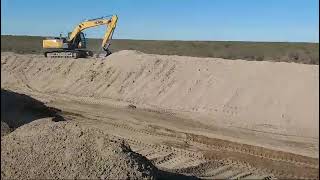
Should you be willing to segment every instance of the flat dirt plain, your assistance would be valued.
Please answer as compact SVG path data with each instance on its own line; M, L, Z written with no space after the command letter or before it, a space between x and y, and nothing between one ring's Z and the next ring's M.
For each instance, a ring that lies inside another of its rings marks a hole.
M114 53L107 58L73 59L48 59L38 54L19 54L8 52L1 52L1 89L2 103L1 129L2 133L1 142L1 178L7 178L148 178L164 179L168 178L235 179L319 179L319 173L319 65L280 62L252 61L149 54L131 50L125 50ZM13 102L20 102L21 98L15 99L11 97L22 97L23 101L33 102L18 106Z

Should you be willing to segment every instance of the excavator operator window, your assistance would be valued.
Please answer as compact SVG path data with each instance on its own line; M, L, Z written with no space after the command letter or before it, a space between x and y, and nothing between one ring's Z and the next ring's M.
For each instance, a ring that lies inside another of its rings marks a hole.
M70 39L71 32L68 32L68 37L66 38Z
M86 48L86 40L85 36L83 32L81 32L80 35L81 48Z

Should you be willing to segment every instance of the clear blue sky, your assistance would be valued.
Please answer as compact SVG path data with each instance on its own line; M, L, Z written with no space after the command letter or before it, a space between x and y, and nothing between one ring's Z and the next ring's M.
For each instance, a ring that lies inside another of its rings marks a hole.
M115 32L115 38L124 39L148 39L171 40L205 40L234 41L275 41L308 42L319 42L319 5L318 0L1 0L1 34L25 35L58 36L61 32L65 35L74 28L75 25L87 18L91 18L100 17L105 15L116 14L119 16L118 26ZM103 37L105 27L99 27L99 28L87 30L86 33L88 37Z

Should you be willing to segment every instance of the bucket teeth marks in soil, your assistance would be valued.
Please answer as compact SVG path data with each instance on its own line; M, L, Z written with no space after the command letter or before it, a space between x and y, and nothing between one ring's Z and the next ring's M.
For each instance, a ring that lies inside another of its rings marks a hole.
M165 77L167 80L171 78L173 73L175 72L176 66L174 63L172 66L171 64L171 66L167 72L165 73Z
M176 81L174 79L166 81L166 83L164 83L164 85L160 87L160 89L158 93L158 95L165 94L167 94L165 92L169 91L173 85L174 85Z
M238 115L240 110L239 111L240 107L236 106L227 105L223 105L222 112L225 113L226 116L236 116Z
M122 82L121 85L122 83L121 90L120 88L119 93L123 93L125 88L132 83L133 83L137 80L134 78L132 78L134 73L135 72L128 72L125 76L125 77Z
M97 86L96 93L97 94L101 94L101 92L103 92L107 90L108 90L108 89L111 85L110 79L113 74L115 71L110 67L108 68L104 71L103 72L101 75L101 79L102 78L106 80L106 83L101 83Z
M118 78L121 74L121 72L114 70L116 71L110 71L113 73L111 73L109 85L113 85L113 83L115 83Z
M134 77L133 80L136 80L142 77L142 76L146 70L147 66L146 68L146 65L142 65L138 71L134 73Z
M153 69L154 72L157 72L155 73L158 78L160 74L164 72L169 62L168 61L164 61L160 59L157 59L154 64Z

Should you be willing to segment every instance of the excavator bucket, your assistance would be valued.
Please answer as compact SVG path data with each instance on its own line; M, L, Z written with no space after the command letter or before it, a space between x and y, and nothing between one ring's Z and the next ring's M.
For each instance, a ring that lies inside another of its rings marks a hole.
M102 52L104 53L99 53L94 56L97 58L104 58L110 55L111 54L113 53L109 52L111 53Z

